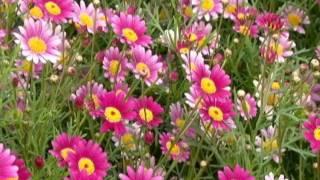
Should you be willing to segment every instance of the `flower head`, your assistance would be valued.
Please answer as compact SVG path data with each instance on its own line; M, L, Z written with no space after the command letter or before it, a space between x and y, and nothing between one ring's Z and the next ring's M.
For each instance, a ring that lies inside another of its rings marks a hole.
M18 176L18 170L19 170L17 165L14 165L15 159L16 161L16 156L11 153L10 149L6 149L3 144L0 144L0 160L1 158L0 165L0 179L4 179L17 178Z
M218 18L218 14L221 14L223 11L223 5L221 1L219 0L192 0L192 5L196 6L194 8L194 10L197 14L198 12L198 17L200 20L203 16L207 22L208 21L211 19L215 20L216 19Z
M311 24L309 18L303 10L298 8L291 5L289 5L283 10L283 14L282 15L284 18L285 27L289 29L292 29L302 34L306 33L303 27L303 25Z
M120 180L155 180L164 180L164 177L159 175L155 175L155 170L151 168L146 168L145 166L141 165L135 170L130 166L127 166L127 174L119 174L119 176Z
M311 148L314 153L316 153L320 152L320 120L316 115L312 114L310 114L308 119L303 125L305 130L304 132L304 136L306 140L310 143Z
M175 140L174 135L173 135L170 133L164 133L160 135L160 142L162 153L165 154L169 155L169 157L176 161L180 162L184 162L188 160L190 152L189 151L189 147L187 143L181 140Z
M240 115L246 120L250 119L256 116L257 112L257 105L255 99L249 94L247 94L242 98L237 99L237 108L240 112Z
M204 64L204 59L202 55L203 54L197 53L197 52L193 50L186 54L182 54L181 57L183 61L183 65L182 66L184 69L187 75L187 78L190 82L192 78L192 74L201 66L204 66L205 68L205 69L209 70L209 68L208 66Z
M224 167L223 171L218 171L218 179L221 180L255 180L255 177L251 175L249 171L243 168L237 164L233 170L229 167L228 166Z
M19 26L19 33L14 33L16 40L15 42L21 46L22 50L22 55L25 56L27 60L32 61L37 64L39 62L45 63L48 61L55 63L57 62L59 58L61 53L58 49L58 47L62 41L53 29L51 25L46 22L41 20L39 21L35 21L30 18L24 21L24 26Z
M73 10L74 0L35 0L35 5L41 9L41 12L43 12L44 16L45 19L50 20L56 23L61 23L61 22L65 23L67 20L73 16Z
M139 45L143 46L147 46L152 43L151 38L151 37L145 34L147 30L145 23L140 17L136 15L126 14L121 12L119 16L118 15L114 15L111 20L111 24L115 33L116 33L122 43L126 43L132 46L136 46Z
M266 32L276 32L282 30L284 23L280 16L277 14L269 12L266 12L259 15L256 20L257 25Z
M161 115L163 112L164 111L162 107L158 103L154 101L152 97L142 97L136 101L135 109L137 113L137 117L138 123L142 125L146 125L148 128L157 127L162 121Z
M27 168L23 159L17 158L14 163L14 165L15 165L19 168L18 173L18 179L21 180L29 180L31 178L31 174Z
M112 82L123 82L127 73L127 62L128 64L126 57L122 54L120 52L118 48L116 47L112 47L107 50L106 49L105 55L103 61L104 76L107 78Z

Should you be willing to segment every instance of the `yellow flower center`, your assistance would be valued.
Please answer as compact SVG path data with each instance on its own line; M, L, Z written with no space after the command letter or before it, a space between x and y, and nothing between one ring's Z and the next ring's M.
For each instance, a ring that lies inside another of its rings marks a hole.
M143 108L139 110L139 115L142 120L148 122L152 121L154 117L153 112L149 109L147 108Z
M75 153L75 151L71 148L65 148L61 150L60 153L61 157L65 160L67 160L69 153Z
M248 26L244 25L240 25L239 32L244 35L246 36L250 35L250 30Z
M114 76L119 72L121 71L121 63L117 60L112 60L111 62L110 60L109 68L109 72Z
M172 145L172 144L169 140L166 144L166 147L169 151L170 149L170 154L173 155L177 156L178 155L180 154L180 147L176 144Z
M28 45L32 52L33 51L35 53L40 54L44 53L47 49L47 46L45 42L41 38L37 37L33 37L28 40Z
M61 9L58 4L54 3L56 2L49 1L45 3L45 7L48 12L52 15L60 15L61 13Z
M207 41L207 39L208 38L204 37L198 41L198 48L202 48L205 44Z
M320 141L320 127L317 127L314 131L314 138L318 141Z
M189 41L193 42L193 41L197 40L197 35L195 33L191 33L189 36Z
M22 62L21 69L21 70L25 72L29 72L33 69L32 68L33 63L31 61L25 60Z
M278 150L279 147L278 146L277 140L275 139L268 139L264 142L263 142L262 146L265 152L270 152Z
M129 133L125 133L125 134L121 136L121 143L126 147L129 149L131 149L135 148L134 138L133 134Z
M208 94L212 94L216 92L216 86L214 82L214 81L209 78L205 77L206 78L202 78L200 83L201 87L201 88L204 92Z
M37 6L32 7L29 11L30 15L35 18L37 19L41 19L43 17L43 13L41 9Z
M185 120L180 118L176 119L176 122L175 123L178 128L182 129L185 125Z
M96 109L100 107L100 101L97 95L93 94L91 96L93 102Z
M282 55L284 50L283 46L279 43L271 43L270 45L272 50L275 52L276 52L277 55L280 56Z
M221 109L217 107L213 106L212 106L210 107L209 108L208 113L211 118L215 121L221 122L222 120L223 122L223 115L224 115Z
M192 17L193 13L192 8L191 6L188 6L184 8L183 11L184 15L188 17Z
M117 108L111 107L107 107L105 110L104 114L106 119L108 119L106 120L112 123L116 123L121 121L122 117L121 113Z
M302 21L301 17L295 13L289 13L287 19L288 17L288 21L290 24L291 25L295 27L299 26Z
M133 29L129 28L124 28L122 31L123 36L129 41L134 42L138 40L138 37L136 33Z
M209 11L213 9L215 5L214 1L212 0L202 0L201 4L201 8L205 11Z
M185 47L184 48L180 48L179 51L181 54L185 54L189 53L189 48Z
M271 86L272 90L279 90L281 87L279 82L273 82Z
M80 16L80 23L83 25L87 26L88 28L92 28L94 23L93 18L86 13L81 13Z
M84 158L86 157L82 158L81 158L78 163L78 167L80 171L84 171L89 175L93 174L95 171L95 166L92 160L88 158Z
M242 13L238 13L237 16L238 19L243 20L245 19L245 14Z
M226 6L225 11L230 14L232 14L236 12L236 7L237 9L236 5L232 4L230 4Z
M150 75L150 71L149 67L144 63L140 62L136 65L136 69L139 73L141 75L144 77L147 77L147 79Z

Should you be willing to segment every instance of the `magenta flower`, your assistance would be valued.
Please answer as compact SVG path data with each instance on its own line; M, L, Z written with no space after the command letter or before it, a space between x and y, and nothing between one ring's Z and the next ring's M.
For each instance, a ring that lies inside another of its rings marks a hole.
M269 12L267 12L259 15L256 20L257 25L267 33L270 32L274 32L282 30L284 23L280 16L277 14Z
M308 119L303 125L305 130L304 132L304 136L306 140L310 143L311 148L314 153L316 153L320 152L320 120L315 114L311 114Z
M152 43L151 38L151 37L145 34L147 32L147 28L144 21L138 16L136 15L126 14L121 12L119 16L118 15L114 15L110 21L114 31L120 39L121 43L126 43L131 46L135 46L140 45L145 47Z
M135 109L137 113L137 121L139 124L147 126L149 128L151 128L159 126L162 122L161 114L164 112L163 108L158 103L154 101L152 97L142 97L136 101Z
M27 168L23 159L21 159L17 158L14 163L14 165L18 166L19 170L18 171L18 178L16 179L21 180L27 180L31 179L31 174ZM15 178L11 179L14 180L14 179Z
M249 171L245 169L238 165L237 164L233 170L230 167L226 166L224 167L223 171L218 171L218 179L221 180L255 180L255 177L251 175Z
M60 57L61 52L57 49L61 42L62 44L62 40L56 33L54 29L53 31L52 25L44 21L35 21L30 18L24 21L24 26L19 26L19 33L13 33L16 38L15 42L21 46L22 51L22 55L26 57L27 60L32 61L37 64L39 62L45 63L49 61L53 63L56 63ZM59 28L59 26L56 27Z
M207 22L208 21L211 19L215 20L216 19L218 18L218 14L221 14L223 11L223 5L221 1L219 0L192 0L192 5L194 5L194 11L198 13L198 19L201 19L203 16Z
M16 165L14 165L15 159L16 161L16 156L14 156L10 150L11 149L6 149L3 144L0 143L0 179L18 178L18 166Z
M119 176L120 180L164 180L164 177L159 175L155 175L155 170L151 168L147 168L142 165L141 165L136 169L138 170L134 170L131 166L127 166L127 174L119 174Z
M122 54L120 52L118 48L116 47L110 47L107 51L106 49L105 55L103 60L103 64L104 74L105 78L107 78L112 82L123 82L127 73L127 62L128 64L126 57Z
M67 22L67 19L71 18L73 14L73 8L74 0L35 0L35 5L39 7L44 14L44 18L47 20L50 20L56 23L63 23Z
M175 129L172 131L176 134L177 134L182 131L185 127L187 123L184 116L184 112L183 108L182 108L180 103L174 103L176 104L171 104L170 107L169 116L170 114L171 123L174 127ZM195 129L189 127L186 132L186 135L189 137L194 138L195 136Z
M113 130L116 134L116 135L120 136L124 134L126 130L125 127L125 120L132 120L136 117L136 113L133 111L134 105L135 107L134 101L129 98L127 101L125 98L125 93L108 92L107 93L103 93L100 97L101 105L100 116L103 120L100 130L102 131L100 132L107 132L111 130Z
M153 84L159 84L163 81L158 77L158 75L160 71L161 73L163 64L159 61L159 59L157 55L153 55L151 50L146 50L141 46L137 46L133 48L132 49L132 59L131 63L129 67L133 72L134 73L136 78L139 79L143 79L148 86L150 86Z
M99 180L103 180L103 178L107 175L107 171L111 168L111 164L108 162L108 158L107 153L103 151L101 147L96 143L90 140L91 141L85 142L87 141L82 141L75 146L75 153L70 153L69 156L69 170L72 179L85 179L92 180L94 179Z
M175 136L170 133L163 133L160 135L160 139L159 142L161 146L162 153L165 155L169 155L170 158L176 161L180 162L184 162L188 160L189 158L190 152L189 147L187 143L181 140L179 140L175 141Z
M52 141L52 150L49 151L51 155L55 157L58 161L59 166L62 167L66 166L68 162L70 154L75 153L76 151L75 146L83 140L81 137L77 136L71 136L65 133L63 133L58 136Z

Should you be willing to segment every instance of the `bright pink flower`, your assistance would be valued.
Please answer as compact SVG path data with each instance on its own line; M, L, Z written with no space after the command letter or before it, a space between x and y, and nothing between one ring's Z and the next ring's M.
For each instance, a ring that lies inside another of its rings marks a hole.
M27 180L31 179L31 174L27 168L23 159L21 159L17 158L14 163L14 165L18 166L19 170L18 171L18 180Z
M129 98L128 100L124 97L127 96L123 93L109 92L105 93L103 93L100 97L101 105L100 116L103 120L100 130L103 132L106 132L112 130L116 133L116 135L120 136L125 133L126 129L125 128L125 120L132 120L136 117L136 113L133 111L134 105L135 107L134 101Z
M257 25L267 33L270 32L276 32L282 30L284 23L280 16L277 14L269 12L267 12L259 15L256 20Z
M195 85L192 85L189 92L185 93L186 99L186 104L187 104L192 108L196 108L198 109L202 107L203 106L203 102L202 93L197 89Z
M6 149L3 144L0 143L0 179L18 178L18 166L16 165L14 165L15 159L16 161L16 156L14 156L10 150L11 149Z
M160 139L159 142L161 146L162 153L165 155L169 155L170 158L176 161L180 162L184 162L188 160L189 158L190 153L189 151L189 147L187 143L181 140L175 140L175 136L170 133L163 133L160 135Z
M67 22L67 19L71 18L73 14L73 8L74 0L35 0L35 5L37 5L44 13L44 17L46 20L50 20L56 23L63 23Z
M100 113L101 103L99 97L102 94L106 92L102 84L99 84L95 82L88 82L87 84L82 86L77 89L75 93L72 94L70 98L73 103L79 108L83 108L87 110L94 119L98 117Z
M221 14L223 11L223 5L221 1L219 0L192 0L192 5L194 5L194 12L195 10L198 14L198 18L201 19L203 16L207 22L208 21L211 19L215 20L216 19L218 18L218 14Z
M13 33L16 38L15 42L21 46L22 51L22 55L26 57L27 60L32 61L37 64L39 62L45 63L49 61L53 63L56 63L60 57L61 52L57 49L62 42L62 40L56 33L60 28L58 25L54 31L52 25L42 20L38 21L34 21L33 19L29 18L24 21L24 26L19 26L19 33Z
M162 122L161 114L164 112L163 107L162 109L161 105L154 101L152 97L143 97L139 99L137 99L136 104L135 110L137 113L137 120L139 124L147 126L149 128L151 128L159 126Z
M246 94L245 97L238 99L237 100L237 108L240 113L241 116L246 120L251 119L256 116L257 112L257 105L255 100L250 94Z
M303 125L305 130L304 132L304 136L306 140L310 143L311 148L314 153L316 153L320 152L320 120L315 114L311 114L308 119Z
M49 151L51 155L55 157L58 161L59 166L62 167L66 166L68 162L70 154L75 153L76 151L75 146L83 140L81 137L77 136L71 136L65 133L63 133L58 136L52 141L52 150Z
M155 170L151 168L147 168L142 165L140 165L135 171L131 166L127 166L127 174L119 174L119 176L120 180L164 180L164 177L159 175L155 175Z
M211 97L206 97L208 98L204 98L203 106L200 110L200 114L203 121L210 122L214 128L224 130L231 130L229 129L235 128L235 124L231 118L232 118L234 114L233 109L233 105L232 101L228 98L221 98L219 99Z
M112 82L123 82L127 73L128 66L127 63L128 63L126 57L122 54L120 52L118 48L116 47L111 47L107 50L106 50L103 62L104 75L106 79L107 78Z
M159 84L163 81L158 77L158 75L160 71L161 73L163 64L159 61L159 59L157 55L153 55L151 50L146 50L141 46L137 46L132 48L132 60L129 68L132 70L135 75L136 79L143 79L148 86L150 86L153 84Z
M69 154L69 170L72 179L77 179L98 180L103 180L103 178L107 175L107 171L111 168L111 164L108 161L108 157L106 152L104 152L102 148L96 143L90 140L91 141L85 142L87 141L82 141L75 146L75 153L73 153Z
M181 57L183 61L182 67L183 67L186 73L187 77L188 80L191 81L193 77L192 76L198 68L202 68L203 65L208 72L210 67L204 64L204 59L201 53L197 53L197 52L193 50L186 54L182 54Z
M200 93L201 91L202 97L209 96L225 98L230 96L232 94L226 89L231 83L230 76L225 73L225 72L219 65L215 65L212 69L211 72L206 69L205 66L201 66L195 70L192 77L195 84L195 86Z
M229 167L228 166L224 167L223 171L218 171L218 179L221 180L255 180L255 177L251 175L249 171L245 169L238 165L237 164L233 170Z
M205 36L209 36L212 30L212 26L208 23L209 24L205 24L205 22L201 21L199 23L197 22L194 23L189 27L183 31L183 33L186 39L190 42L197 42L204 41L204 39L202 39L207 37Z
M117 34L120 39L121 42L129 44L131 46L135 46L140 45L145 47L152 43L151 38L151 37L145 34L147 32L147 28L144 21L138 16L136 15L126 14L121 12L119 16L118 15L114 15L111 20L111 24L115 33Z

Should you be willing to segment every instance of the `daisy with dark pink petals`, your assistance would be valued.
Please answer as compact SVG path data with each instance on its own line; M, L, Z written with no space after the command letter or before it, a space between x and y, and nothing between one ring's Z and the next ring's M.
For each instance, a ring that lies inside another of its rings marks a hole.
M75 146L83 140L81 137L77 136L71 136L65 133L63 133L58 136L52 141L52 150L49 151L51 155L55 157L58 161L59 166L62 167L66 166L68 162L69 155L76 152Z
M14 165L15 159L16 161L16 156L12 154L11 150L4 147L4 145L0 143L0 179L4 179L17 178L18 176L18 170L19 170L17 165Z
M30 180L31 178L31 174L25 164L24 160L19 158L17 158L14 163L14 165L18 166L19 170L18 171L18 177L16 178L10 179L10 178L6 180Z
M257 25L267 33L272 32L276 32L282 30L284 23L281 17L277 14L269 12L266 12L259 15L256 20Z
M131 166L127 166L127 174L122 174L124 173L119 174L119 176L120 180L164 180L164 177L160 175L157 175L153 172L155 172L155 170L151 168L148 168L142 165L140 165L135 171Z
M210 72L204 67L206 66L200 66L193 74L193 81L195 82L195 86L200 93L201 91L202 97L209 96L225 98L230 96L231 94L227 89L227 88L231 83L230 77L225 72L220 66L221 65L215 65Z
M120 136L124 134L126 130L125 127L125 120L132 120L136 117L136 113L133 110L135 104L133 100L124 98L127 96L123 93L117 93L113 91L111 92L103 93L100 97L101 105L100 116L103 120L100 130L103 132L113 131L117 134L116 135Z
M127 44L131 46L135 46L140 45L145 47L150 45L152 41L151 42L151 37L148 35L146 35L147 29L144 19L143 21L139 16L135 15L128 14L121 12L120 15L114 15L110 21L114 31L120 39L121 42Z
M229 130L235 128L235 125L232 119L232 118L234 114L233 109L233 105L232 101L228 98L219 98L219 99L211 97L206 97L208 98L204 98L203 106L200 110L200 115L203 121L208 122L210 122L214 128L221 130Z
M128 64L126 57L122 54L121 53L117 47L110 47L107 51L106 49L105 55L103 60L103 64L104 74L105 78L107 78L112 82L123 82L127 73L127 62Z
M135 46L137 47L132 48L132 59L131 63L129 67L133 72L134 73L136 78L139 79L143 79L145 83L149 86L153 85L154 84L159 84L163 81L158 77L158 75L162 70L163 65L159 60L158 56L157 55L153 55L151 50L145 50L144 47L140 46Z
M304 136L306 140L310 143L311 148L314 153L316 153L320 152L320 120L315 114L311 114L308 119L303 125L305 130L304 132Z
M137 113L137 119L139 124L147 126L149 128L151 128L159 126L162 122L161 114L164 112L163 107L162 109L161 105L154 101L152 97L142 97L136 101L135 109Z
M75 153L71 153L69 157L69 170L72 179L81 179L94 180L92 179L99 180L103 180L103 178L107 175L107 171L111 168L111 164L108 161L108 157L106 152L104 152L100 145L90 140L91 141L83 141L79 143L75 146Z
M190 152L189 147L187 143L181 140L175 140L175 136L170 133L162 133L160 136L160 142L162 153L165 155L167 155L172 159L178 162L184 162L188 160L189 158Z
M56 23L63 23L67 22L67 19L71 18L73 14L73 10L74 0L35 0L35 5L39 7L44 14L44 17L46 20L50 20Z
M228 166L224 167L223 172L222 170L218 171L218 179L221 180L255 180L255 177L251 175L249 171L243 168L237 164L233 170Z

